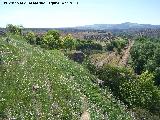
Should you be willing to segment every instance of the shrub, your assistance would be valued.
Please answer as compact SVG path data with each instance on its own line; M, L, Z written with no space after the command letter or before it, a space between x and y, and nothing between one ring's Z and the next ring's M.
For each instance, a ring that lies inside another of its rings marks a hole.
M72 36L73 35L69 34L63 38L63 47L66 49L71 49L69 50L75 49L76 42Z
M7 31L14 34L21 34L22 30L22 26L18 26L10 24L9 23L6 27Z
M46 35L52 35L54 39L59 40L60 38L60 33L58 31L54 30L50 30L44 35L48 36Z
M156 67L155 72L154 70L155 80L155 84L159 86L160 84L160 67Z
M25 36L26 40L31 44L36 44L36 37L35 33L30 31L31 32L27 32L27 34Z
M142 43L141 42L136 44L132 47L131 52L130 52L133 63L133 68L134 66L135 72L138 74L140 74L144 71L145 67L145 63L146 65L148 60L153 58L154 56L154 52L156 48L156 44L154 44L154 43L150 41L147 41Z
M103 48L101 44L95 43L91 41L82 41L76 46L76 50L83 50L81 51L90 50L103 50Z
M143 73L138 77L135 76L132 71L125 68L112 66L111 65L107 65L101 68L90 67L91 72L96 74L98 77L100 79L104 81L104 86L108 86L116 97L118 99L119 99L125 103L129 108L139 107L143 109L149 110L149 111L154 113L155 114L160 114L160 110L159 112L160 106L160 91L157 86L154 85L154 75L151 73L150 73L147 71ZM97 72L92 72L95 70Z
M62 43L62 41L60 39L60 35L58 31L51 30L47 32L43 37L43 43L44 45L42 46L45 46L50 49L57 49L61 47Z
M131 55L132 63L131 63L136 73L140 75L142 72L148 70L148 71L153 73L155 77L155 81L156 85L159 85L160 84L159 80L160 82L160 73L158 69L159 69L160 61L160 48L159 50L160 45L158 41L156 40L151 39L143 37L144 38L140 38L136 39L135 45L132 48L130 54L131 52Z
M109 51L113 51L114 48L113 44L109 43L107 43L106 46L106 50Z
M36 35L36 44L38 45L42 45L43 43L43 37L39 35Z
M115 96L120 99L124 101L125 100L121 94L120 92L121 86L121 85L127 81L129 81L135 78L135 76L133 76L131 71L125 68L121 67L117 67L110 65L106 65L102 68L99 68L96 74L98 75L99 79L104 80L104 84L105 86L109 86Z
M120 53L125 46L126 46L127 42L126 40L119 38L115 40L114 40L109 43L106 44L106 50L111 51L115 50L113 49L117 50L118 53Z

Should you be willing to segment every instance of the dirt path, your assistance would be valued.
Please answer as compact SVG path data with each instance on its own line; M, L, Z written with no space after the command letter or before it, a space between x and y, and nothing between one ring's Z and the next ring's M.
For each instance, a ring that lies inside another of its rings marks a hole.
M126 49L122 51L122 55L118 55L116 52L106 53L108 54L103 54L102 57L98 58L99 59L92 62L94 63L97 68L98 66L98 68L103 66L105 64L112 64L122 66L126 66L127 65L130 53L130 49L131 49L134 43L134 41L130 40L129 39L129 44L127 48L128 49Z
M127 49L125 51L123 55L121 60L119 62L119 66L126 66L129 58L130 53L130 49L131 49L134 43L134 41L129 40L129 45Z

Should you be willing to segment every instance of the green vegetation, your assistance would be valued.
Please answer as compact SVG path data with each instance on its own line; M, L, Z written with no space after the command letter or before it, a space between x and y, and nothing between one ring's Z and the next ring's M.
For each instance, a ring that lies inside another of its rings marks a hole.
M130 53L130 68L119 64L122 58L128 59L125 54L129 55L129 49L126 50L127 47L131 49L131 41L124 38L118 37L114 40L107 42L105 45L100 42L83 40L78 40L74 38L69 34L63 37L61 36L59 31L51 30L42 35L39 35L31 31L22 35L22 27L9 24L6 28L8 32L5 36L0 36L0 115L0 119L30 119L32 120L37 119L76 120L80 120L84 113L87 112L91 120L130 120L134 119L139 120L145 119L150 120L160 120L160 90L159 86L160 82L160 43L158 39L153 39L142 37L136 39ZM72 56L76 62L76 57L80 59L79 63L82 63L83 59L86 58L82 65L79 64L71 60L67 56ZM92 61L98 61L97 64Z
M154 74L155 78L155 82L158 86L160 83L160 73L159 69L160 61L160 42L159 40L155 40L147 38L143 38L145 37L136 39L136 41L133 47L132 48L131 53L132 65L135 71L135 73L140 74L145 71L147 70L152 73Z
M93 72L99 79L103 80L103 84L101 86L105 89L109 87L116 98L117 99L121 101L131 109L135 109L139 108L150 111L150 113L155 115L157 119L158 117L159 119L158 115L160 114L160 91L158 87L154 85L154 78L153 74L147 72L147 71L143 73L139 76L134 75L133 71L122 67L118 67L110 65L106 65L101 68L97 68L93 65L92 64L88 64L88 67L92 74Z
M11 39L8 43L5 38L0 38L0 49L1 53L0 64L0 92L0 119L46 119L69 120L78 120L84 111L84 107L82 106L87 106L87 110L90 114L91 120L101 120L107 118L110 120L120 119L123 120L131 120L132 118L129 112L126 112L125 107L116 101L112 95L107 91L100 89L98 85L91 82L98 78L90 74L86 69L74 62L69 60L58 50L46 50L39 47L32 46L27 43L23 37L15 35L11 35L10 38ZM83 101L83 96L86 96L87 100Z
M71 34L66 35L63 39L63 45L64 49L67 49L72 50L76 48L76 43L77 43L75 39L73 38Z
M124 39L120 38L118 38L116 39L111 41L106 44L106 50L111 51L117 51L119 54L122 50L126 45L128 41Z
M10 24L9 23L6 27L7 31L14 34L21 34L23 26L22 28L22 26L18 26Z
M52 49L57 49L61 47L61 44L60 35L58 31L51 30L47 32L43 37L43 44L46 45L47 48Z
M78 40L74 39L72 35L70 34L67 35L63 37L61 37L59 32L54 30L50 30L42 36L39 36L37 35L33 32L29 32L25 34L25 39L31 44L40 45L42 48L51 49L49 50L54 49L63 49L71 51L72 50L80 50L87 53L88 51L91 52L95 50L95 51L97 50L98 51L102 51L103 49L102 45L98 43L91 41L82 40Z
M75 48L78 50L86 51L95 50L102 50L103 48L101 47L103 46L97 43L95 43L91 41L80 41L79 45Z
M36 44L36 36L34 32L27 32L27 35L26 33L25 38L28 42L28 43L32 44Z

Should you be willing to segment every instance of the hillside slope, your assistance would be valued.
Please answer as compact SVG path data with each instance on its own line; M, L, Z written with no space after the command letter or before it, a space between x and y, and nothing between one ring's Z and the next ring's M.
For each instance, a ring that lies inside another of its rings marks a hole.
M119 24L100 24L88 25L76 27L74 28L81 29L88 29L99 30L116 29L122 30L123 29L159 29L160 27L160 25L156 25L146 24L142 24L127 22Z
M133 118L130 115L125 109L125 107L115 100L109 92L105 92L99 88L97 84L93 84L96 78L90 74L87 70L78 64L71 61L66 58L61 52L57 50L49 51L44 50L38 47L35 47L28 44L22 38L18 36L13 36L9 42L6 41L6 38L0 38L0 119L17 119L44 120L48 119L59 120L79 120L84 113L88 113L91 120L129 120Z

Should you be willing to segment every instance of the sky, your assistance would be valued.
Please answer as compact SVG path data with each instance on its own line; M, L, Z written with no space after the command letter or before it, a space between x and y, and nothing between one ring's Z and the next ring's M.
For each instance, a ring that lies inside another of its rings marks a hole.
M100 24L117 24L127 22L146 24L160 25L160 0L0 0L0 27L6 27L7 24L21 25L28 28L49 28L68 27L81 26L85 25ZM32 1L39 2L46 2L46 4L42 5L31 5L27 4L23 5L13 4L4 4L4 2L21 2L19 1L28 3ZM69 4L61 5L63 4L56 5L52 5L47 3L52 1L63 2L69 1L67 2L73 2L73 5Z

